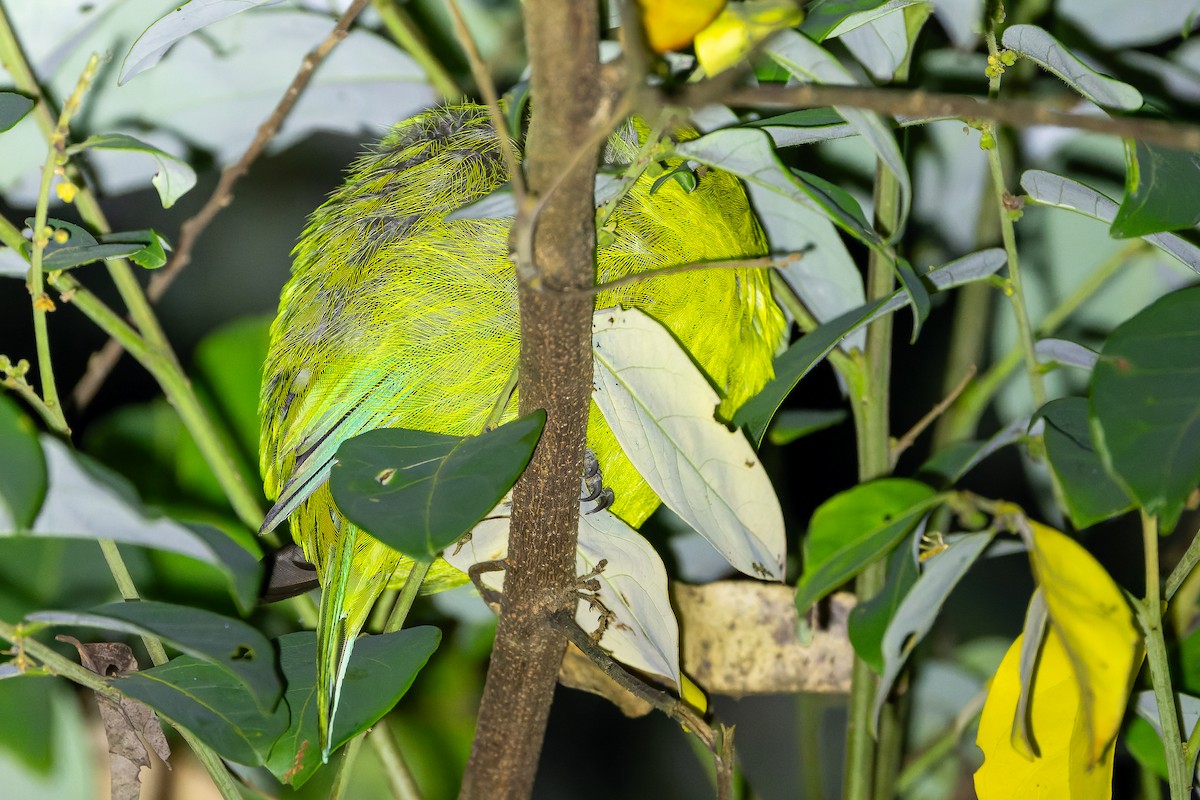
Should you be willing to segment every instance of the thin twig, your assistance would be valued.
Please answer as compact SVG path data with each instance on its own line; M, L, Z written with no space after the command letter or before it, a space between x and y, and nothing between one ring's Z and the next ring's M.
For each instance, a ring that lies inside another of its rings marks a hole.
M714 731L691 707L674 696L650 685L630 674L579 627L570 613L557 612L550 615L549 621L551 625L562 632L578 648L607 676L627 691L650 704L691 732L719 759L722 755L720 744ZM722 766L718 761L718 773Z
M968 367L962 378L954 388L900 438L893 443L890 456L890 461L893 471L901 454L914 444L916 439L952 405L966 388L977 372L977 366L973 364Z
M373 7L380 17L385 27L395 40L423 70L432 86L448 101L458 101L464 97L464 93L442 62L435 56L421 32L410 16L401 8L399 0L371 0Z
M313 77L316 69L336 46L348 35L350 25L370 0L356 0L341 16L333 29L319 45L305 56L298 71L273 111L259 128L254 139L236 163L225 168L214 191L200 211L181 224L179 239L170 262L162 269L154 273L147 286L146 294L151 303L157 302L179 274L190 262L195 243L217 214L233 202L233 188L265 150ZM110 338L103 348L90 358L87 370L74 389L73 398L79 408L85 407L95 396L122 353L120 343Z
M735 761L734 738L735 726L728 726L721 724L718 729L720 743L719 754L714 754L716 772L717 800L733 800L734 794Z
M499 96L487 66L479 51L456 0L448 0L448 7L451 13L455 33L465 53L478 89L484 99L502 151L516 203L520 207L526 195L526 189L524 179L512 140L508 135L508 128L499 104Z
M650 270L628 275L618 279L588 287L562 290L566 292L595 295L645 280L659 278L681 273L711 269L782 268L803 258L803 253L792 253L777 257L767 256L749 259L734 259L711 262L695 262Z
M774 107L796 109L835 106L847 106L890 115L920 118L944 118L982 119L1023 128L1045 125L1081 130L1149 142L1181 150L1200 150L1200 125L1147 118L1120 116L1092 116L1067 112L1081 102L1078 97L1065 95L1035 101L1021 100L990 100L969 95L907 90L809 84L794 86L764 86L737 89L713 98L705 82L688 89L682 97L673 97L673 103L684 99L691 108L717 101L740 107Z
M37 198L32 234L32 244L28 285L32 303L32 312L42 401L53 416L52 429L64 435L70 434L58 393L50 349L46 315L56 307L45 290L43 262L44 254L52 235L47 223L50 190L56 173L62 173L67 163L66 145L72 118L81 108L83 97L90 88L101 63L100 55L93 52L81 73L74 89L63 105L56 124L48 137L48 149Z

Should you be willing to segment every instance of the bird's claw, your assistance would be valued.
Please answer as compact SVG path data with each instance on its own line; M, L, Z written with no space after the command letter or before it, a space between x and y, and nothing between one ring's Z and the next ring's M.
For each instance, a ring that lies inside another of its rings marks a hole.
M609 609L599 597L601 586L598 577L607 566L607 559L601 559L592 570L585 574L578 576L575 592L579 600L588 604L590 608L598 614L599 618L596 629L588 635L593 641L598 642L603 636L609 626L616 618L615 613Z
M616 499L612 489L604 486L598 459L592 449L586 448L584 455L583 482L586 494L581 497L581 502L587 502L596 501L596 506L585 513L592 514L610 507Z

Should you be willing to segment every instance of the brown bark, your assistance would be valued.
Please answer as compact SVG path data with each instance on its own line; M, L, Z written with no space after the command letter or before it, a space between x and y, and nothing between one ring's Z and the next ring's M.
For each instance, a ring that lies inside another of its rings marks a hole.
M531 791L565 643L564 635L549 624L551 613L574 609L575 558L579 489L591 379L591 294L575 290L593 284L595 246L593 184L599 145L593 127L599 94L597 56L598 12L593 1L529 0L525 3L526 33L532 68L532 116L524 165L529 193L514 224L513 240L517 251L521 322L520 398L521 414L540 407L547 412L547 424L532 462L515 488L504 603L481 705L475 738L461 790L460 798L526 798ZM545 200L534 218L532 198ZM532 262L522 250L532 240Z

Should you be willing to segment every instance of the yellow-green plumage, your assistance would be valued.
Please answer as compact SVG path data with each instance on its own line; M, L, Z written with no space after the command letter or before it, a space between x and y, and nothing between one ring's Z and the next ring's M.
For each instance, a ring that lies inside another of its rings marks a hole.
M344 185L315 213L294 251L293 269L273 324L261 398L263 472L267 496L278 500L264 528L290 515L292 536L316 568L323 590L319 636L318 687L324 748L345 658L380 590L403 582L411 563L340 517L324 480L339 443L372 428L396 426L456 435L478 434L518 361L519 337L515 274L507 251L508 219L444 220L445 215L490 193L507 180L496 137L482 107L465 105L432 110L397 125L381 143L354 165ZM719 413L726 417L772 377L771 362L785 325L763 270L716 268L635 282L598 295L595 307L637 306L670 328L724 397ZM765 242L737 179L721 172L706 172L690 194L669 179L651 194L652 178L642 176L614 212L615 238L597 252L597 282L606 282L633 273L686 263L756 257L765 253ZM587 441L600 463L605 484L615 491L614 512L636 527L653 511L659 501L625 457L593 403ZM632 161L645 128L631 125L609 143L607 161ZM463 582L466 577L440 560L432 568L423 590L437 591Z

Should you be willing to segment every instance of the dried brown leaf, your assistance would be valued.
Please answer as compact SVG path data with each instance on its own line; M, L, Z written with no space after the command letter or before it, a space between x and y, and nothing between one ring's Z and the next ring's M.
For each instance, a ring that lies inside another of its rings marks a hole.
M141 791L140 768L152 766L148 751L153 750L169 769L170 749L155 711L133 698L123 697L119 704L96 692L99 711L109 745L111 800L138 800ZM72 644L79 652L81 664L89 670L106 677L117 677L137 671L138 665L130 646L116 642L83 643L71 636L58 635L57 640Z

